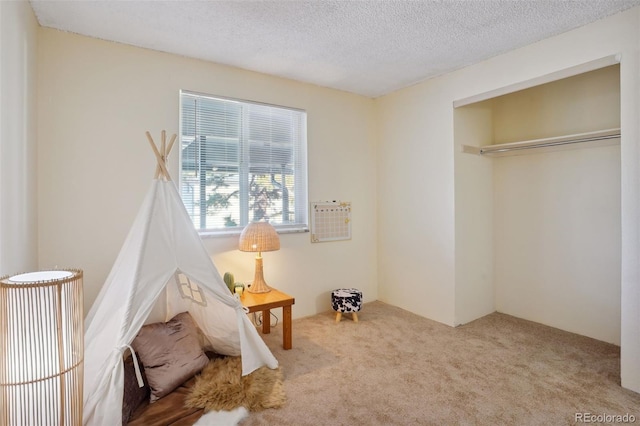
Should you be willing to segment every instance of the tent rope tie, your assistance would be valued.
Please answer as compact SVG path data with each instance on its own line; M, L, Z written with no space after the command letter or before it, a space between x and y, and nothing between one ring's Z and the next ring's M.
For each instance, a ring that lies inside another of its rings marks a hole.
M235 307L235 309L240 309L246 314L250 313L249 312L249 308L245 306L243 306L238 300L238 303ZM235 299L237 300L239 299Z
M137 380L138 384L140 388L144 387L144 381L143 381L137 357L133 348L129 345L124 345L120 348L122 353L127 348L129 349L133 359L133 362Z

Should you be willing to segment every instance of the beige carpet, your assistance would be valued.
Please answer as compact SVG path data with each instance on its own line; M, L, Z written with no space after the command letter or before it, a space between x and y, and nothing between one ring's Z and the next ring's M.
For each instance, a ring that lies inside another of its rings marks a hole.
M619 387L619 347L502 314L495 313L455 329L380 302L364 304L357 324L347 314L340 324L334 324L335 313L329 312L293 321L293 350L282 350L282 326L273 327L270 335L262 335L280 363L284 376L287 401L283 407L251 413L241 426L264 425L553 425L575 424L575 413L635 415L636 424L640 424L640 395Z

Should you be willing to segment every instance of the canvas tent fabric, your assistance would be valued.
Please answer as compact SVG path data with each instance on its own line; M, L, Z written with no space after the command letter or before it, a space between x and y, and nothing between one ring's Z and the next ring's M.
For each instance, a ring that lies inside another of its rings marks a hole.
M200 327L214 351L225 355L242 356L243 376L264 365L277 369L278 363L251 323L239 301L231 295L211 259L191 221L173 182L155 178L111 271L85 320L84 411L83 425L121 425L121 410L123 395L123 355L145 322L160 296L166 296L166 320L181 312L188 311ZM179 272L196 284L204 302L198 303L180 293L175 276Z

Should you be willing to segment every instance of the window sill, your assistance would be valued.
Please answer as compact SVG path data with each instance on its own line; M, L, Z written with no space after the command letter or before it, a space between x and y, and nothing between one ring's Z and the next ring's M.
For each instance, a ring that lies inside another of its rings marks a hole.
M222 237L234 236L238 236L242 233L242 228L238 228L231 230L224 230L216 231L208 230L198 231L199 236L203 239ZM293 226L291 227L284 227L276 228L277 234L305 233L310 231L308 226Z

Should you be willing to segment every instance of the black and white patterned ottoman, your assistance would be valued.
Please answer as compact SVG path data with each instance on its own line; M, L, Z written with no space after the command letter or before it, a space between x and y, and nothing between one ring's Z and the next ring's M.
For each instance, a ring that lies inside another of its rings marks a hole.
M341 321L342 313L351 313L354 322L358 322L357 312L361 311L362 303L362 293L360 290L353 288L347 289L337 289L331 292L331 301L333 310L337 312L336 323Z

